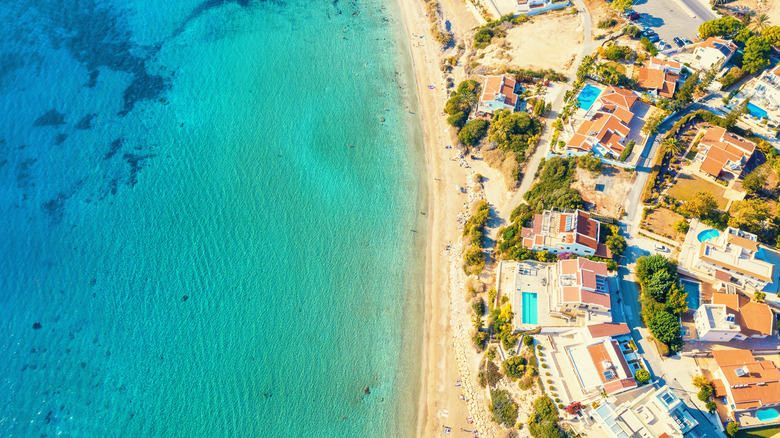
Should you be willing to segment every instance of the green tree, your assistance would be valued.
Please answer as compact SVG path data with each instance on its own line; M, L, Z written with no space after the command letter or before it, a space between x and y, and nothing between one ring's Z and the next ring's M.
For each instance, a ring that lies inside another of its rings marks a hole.
M635 268L637 277L643 287L651 276L656 272L661 271L665 271L671 274L676 274L677 269L675 264L662 255L658 254L650 256L642 256L637 259L636 268Z
M681 233L687 233L689 229L690 225L686 220L683 219L676 221L672 228Z
M641 30L636 26L630 25L623 28L622 32L626 35L630 36L633 39L639 39L641 36Z
M662 144L665 146L668 151L675 155L680 154L683 150L683 146L676 137L672 136L665 138Z
M742 183L743 188L748 195L754 193L763 187L767 180L767 175L764 168L760 167L754 170L745 177Z
M650 276L645 282L643 286L643 293L645 293L652 297L654 301L665 304L668 294L674 285L677 277L667 270L660 270L651 274Z
M499 424L503 424L508 427L513 427L517 422L518 410L518 406L512 399L508 391L504 390L491 390L491 400L492 402L490 408L493 415L493 421Z
M757 302L763 302L766 296L766 293L760 291L756 291L754 294L754 300Z
M496 143L499 148L506 151L523 152L532 142L536 142L538 139L537 135L541 132L541 124L537 119L533 118L526 112L521 112L513 113L507 110L500 110L495 113L488 136L489 140Z
M502 362L502 367L504 374L508 377L513 380L520 378L524 376L526 372L525 368L527 364L527 360L520 356L513 356Z
M707 21L701 24L698 29L699 35L703 40L713 36L728 38L732 38L734 36L743 28L743 24L738 20L730 16L725 16L720 18Z
M480 363L480 369L478 377L480 385L484 387L487 386L493 387L499 382L502 376L497 365L491 360L481 360Z
M771 45L776 47L780 46L780 26L774 25L775 26L770 26L766 28L762 31L761 36L767 39L767 40Z
M650 320L648 327L655 338L669 347L670 351L677 352L682 349L682 341L680 324L677 317L668 312L660 312L653 316Z
M760 35L764 29L768 26L769 18L767 14L763 13L756 16L753 20L751 27L756 33Z
M543 396L534 401L533 407L533 411L529 417L527 422L530 434L535 438L563 438L563 433L558 424L559 418L558 411L552 399L547 396Z
M742 69L749 74L752 74L757 72L768 66L770 61L770 53L771 49L769 41L765 38L760 36L752 36L747 42L743 52L742 65Z
M730 216L728 223L730 227L738 228L753 233L759 233L763 226L763 222L770 216L770 208L766 203L759 199L750 199L748 200L738 201L733 204L729 212Z
M627 246L625 238L622 236L613 234L606 239L606 244L614 256L620 256L625 250Z
M488 122L482 119L475 119L466 123L458 134L458 137L460 141L469 146L473 146L479 143L479 142L485 135L489 126Z
M700 389L697 395L698 399L703 402L709 401L713 393L713 388L710 386L705 386L701 388Z
M612 7L622 13L626 12L627 11L632 8L634 4L634 0L614 0L611 4Z
M641 131L647 135L651 135L657 133L657 126L671 113L667 110L661 110L659 111L655 111L652 116L648 117L645 124Z
M645 369L641 369L636 372L635 376L635 380L641 385L643 385L649 382L650 378L651 377L649 372Z
M712 413L716 411L717 407L715 402L711 400L706 402L705 407L707 409L708 413Z
M604 49L604 56L608 59L615 61L624 60L628 60L632 58L633 52L629 47L613 44Z
M739 423L731 421L727 424L726 428L726 432L729 436L734 437L739 430Z
M710 215L715 208L717 208L717 202L711 193L704 191L699 191L694 194L692 198L683 205L681 209L684 213L698 218L702 218Z
M675 284L668 293L666 299L666 310L675 315L680 315L688 311L688 293L684 291L685 290Z
M459 111L447 117L447 123L452 126L458 128L462 128L467 121L468 117L463 111Z
M693 92L699 83L699 73L697 72L688 77L685 81L680 87L677 92L675 100L681 102L685 104L692 102L693 98Z

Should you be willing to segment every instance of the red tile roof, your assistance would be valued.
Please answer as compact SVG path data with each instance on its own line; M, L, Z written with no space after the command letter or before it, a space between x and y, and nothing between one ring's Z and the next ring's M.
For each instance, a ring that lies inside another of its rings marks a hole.
M629 334L630 330L627 324L623 323L602 323L598 324L593 324L586 326L592 338L597 338L609 336L616 336L620 335Z
M712 299L713 304L721 304L725 305L730 313L735 315L735 323L739 325L741 333L746 336L761 335L772 335L774 332L774 322L775 318L773 313L767 304L763 303L752 302L748 297L740 294L731 294L715 292Z
M495 95L500 93L505 96L504 102L509 105L514 106L516 105L518 96L514 92L516 81L502 76L491 76L487 78L484 87L483 94L481 100L484 101L491 101L495 99Z
M746 163L752 155L756 146L754 143L732 133L728 132L723 128L715 126L711 126L706 130L700 141L700 147L709 147L704 162L702 163L701 170L713 176L717 177L728 161Z
M723 385L729 387L733 402L737 409L745 409L763 405L780 403L780 370L770 361L756 361L752 354L749 350L714 350L713 355L724 377Z

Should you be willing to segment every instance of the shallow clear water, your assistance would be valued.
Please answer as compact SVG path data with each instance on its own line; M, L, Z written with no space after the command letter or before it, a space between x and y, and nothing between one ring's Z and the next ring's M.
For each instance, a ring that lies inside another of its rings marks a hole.
M0 39L0 180L4 189L0 198L0 355L0 436L410 436L416 408L422 316L421 247L425 236L422 150L413 87L395 4L370 0L322 2L245 0L161 2L147 0L31 1L5 3L0 14L5 27Z

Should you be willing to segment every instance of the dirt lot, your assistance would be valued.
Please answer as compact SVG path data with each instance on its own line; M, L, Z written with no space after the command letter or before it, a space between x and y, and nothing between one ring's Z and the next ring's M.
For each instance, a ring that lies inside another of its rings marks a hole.
M643 222L642 227L652 232L679 242L683 242L685 238L685 233L680 233L673 229L673 224L679 220L684 219L683 216L668 209L664 208L659 208L652 211Z
M550 68L563 73L575 68L572 64L575 57L581 50L583 41L581 20L578 15L572 15L568 8L534 17L528 22L515 26L508 30L506 38L494 40L492 45L485 49L479 51L479 56L485 54L483 58L478 60L480 64L490 68L500 69L509 66L536 69L545 69Z
M598 214L615 217L618 217L624 201L631 187L631 182L633 174L619 168L611 166L606 166L606 170L602 174L594 175L588 170L577 168L575 178L576 179L572 186L579 190L584 200L589 203L595 206L594 212Z
M599 35L611 32L620 27L625 20L613 9L609 8L609 3L603 0L583 0L590 13L592 24L592 32L593 36ZM618 25L609 29L599 29L597 26L600 21L609 18L614 18L618 21Z
M672 187L668 190L667 194L672 197L686 202L691 199L696 192L701 191L706 191L712 194L718 203L718 209L725 210L728 200L723 197L726 189L719 185L705 180L696 176L693 176L681 173Z
M766 13L769 17L769 25L780 25L780 2L769 0L760 1L754 0L739 0L727 3L724 6L732 10L745 11L749 10L757 14Z

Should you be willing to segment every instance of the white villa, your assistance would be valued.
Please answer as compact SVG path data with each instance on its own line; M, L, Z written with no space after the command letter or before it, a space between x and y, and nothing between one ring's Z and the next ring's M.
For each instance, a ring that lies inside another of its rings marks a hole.
M737 46L731 41L713 37L711 37L695 45L693 55L693 60L692 67L703 71L708 70L719 63L724 64L730 59L737 50Z
M765 70L760 76L749 81L736 96L739 102L746 98L750 98L750 103L755 106L767 112L769 120L780 120L780 63L772 69Z
M728 342L734 339L741 340L752 338L765 338L774 333L774 324L775 318L773 313L767 304L751 301L747 296L736 293L725 293L715 292L711 304L701 305L694 314L695 326L699 341L716 342Z
M698 253L693 254L691 265L692 271L701 273L727 285L732 285L744 290L761 290L773 281L774 265L760 258L760 249L756 235L730 227L716 237L700 242Z
M547 210L542 213L535 215L531 227L524 227L521 231L524 248L536 251L549 251L555 253L571 253L579 255L594 255L611 259L612 255L606 245L599 243L600 223L591 217L589 213L578 210L571 212L561 212L554 210Z

